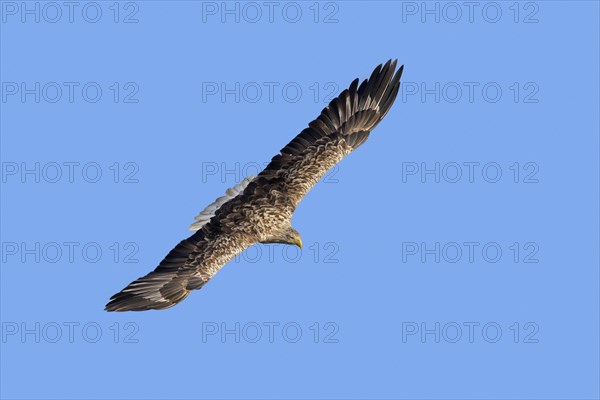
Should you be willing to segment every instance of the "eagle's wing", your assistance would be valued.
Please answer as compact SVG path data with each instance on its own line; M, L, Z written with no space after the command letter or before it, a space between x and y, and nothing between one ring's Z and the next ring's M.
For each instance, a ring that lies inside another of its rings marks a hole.
M242 251L258 242L259 238L253 234L252 223L247 217L248 207L260 207L260 199L252 206L248 206L240 194L243 190L231 197L228 193L226 200L218 201L209 206L211 217L209 221L204 221L196 233L179 243L164 259L155 270L131 283L120 292L112 296L105 309L109 311L139 311L168 308L182 301L192 290L200 288L218 272L225 264ZM257 195L261 194L256 190Z
M270 163L249 186L265 184L269 182L278 181L285 187L286 193L296 207L306 194L322 177L325 173L347 155L366 141L370 132L386 115L398 94L403 65L395 73L396 61L389 60L385 65L376 67L370 77L359 85L357 79L322 111L319 117L313 121L275 156Z

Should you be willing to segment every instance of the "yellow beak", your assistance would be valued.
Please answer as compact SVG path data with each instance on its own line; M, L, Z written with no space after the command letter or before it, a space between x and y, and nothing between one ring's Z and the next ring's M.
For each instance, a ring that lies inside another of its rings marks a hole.
M302 241L300 237L296 237L295 239L295 243L301 250L302 248Z

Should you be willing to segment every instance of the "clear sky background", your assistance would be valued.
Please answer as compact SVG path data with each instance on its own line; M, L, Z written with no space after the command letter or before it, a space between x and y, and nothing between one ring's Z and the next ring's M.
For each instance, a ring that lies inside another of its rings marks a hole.
M46 3L2 1L0 30L1 132L1 398L172 398L599 398L598 156L599 152L598 3L593 1L485 2L228 2L167 1ZM387 116L362 147L341 162L301 203L292 223L303 235L304 249L262 245L253 247L230 263L205 287L167 311L117 314L102 311L109 297L132 280L151 271L187 232L194 215L240 180L258 170L317 115L332 97L391 57L405 65L401 93Z

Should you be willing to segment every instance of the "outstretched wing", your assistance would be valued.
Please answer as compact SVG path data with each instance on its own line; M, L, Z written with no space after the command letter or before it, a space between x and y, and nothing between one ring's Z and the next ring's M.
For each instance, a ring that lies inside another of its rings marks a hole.
M120 292L112 296L105 309L109 311L142 311L152 309L163 309L168 308L180 302L193 290L201 288L210 279L228 262L238 254L258 241L258 238L251 234L252 229L251 222L245 215L244 204L239 195L221 205L215 212L215 216L190 237L180 242L164 259L155 270L131 283Z
M370 132L386 115L398 94L403 65L394 73L397 61L389 61L385 65L376 67L370 77L359 85L357 79L322 111L318 118L312 122L274 157L270 163L249 186L262 184L276 180L283 184L287 195L296 207L306 194L322 177L325 173L347 155L366 141Z

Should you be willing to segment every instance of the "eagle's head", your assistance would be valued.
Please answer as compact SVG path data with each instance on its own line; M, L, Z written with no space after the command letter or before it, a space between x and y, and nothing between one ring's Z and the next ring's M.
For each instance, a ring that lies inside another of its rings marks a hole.
M290 225L285 226L281 229L274 232L267 238L260 243L270 244L274 243L281 244L285 244L298 246L301 250L302 246L302 242L300 233Z
M301 250L302 246L302 242L300 233L295 229L293 227L289 226L289 228L284 232L285 241L284 243L291 245L295 245L299 247Z

